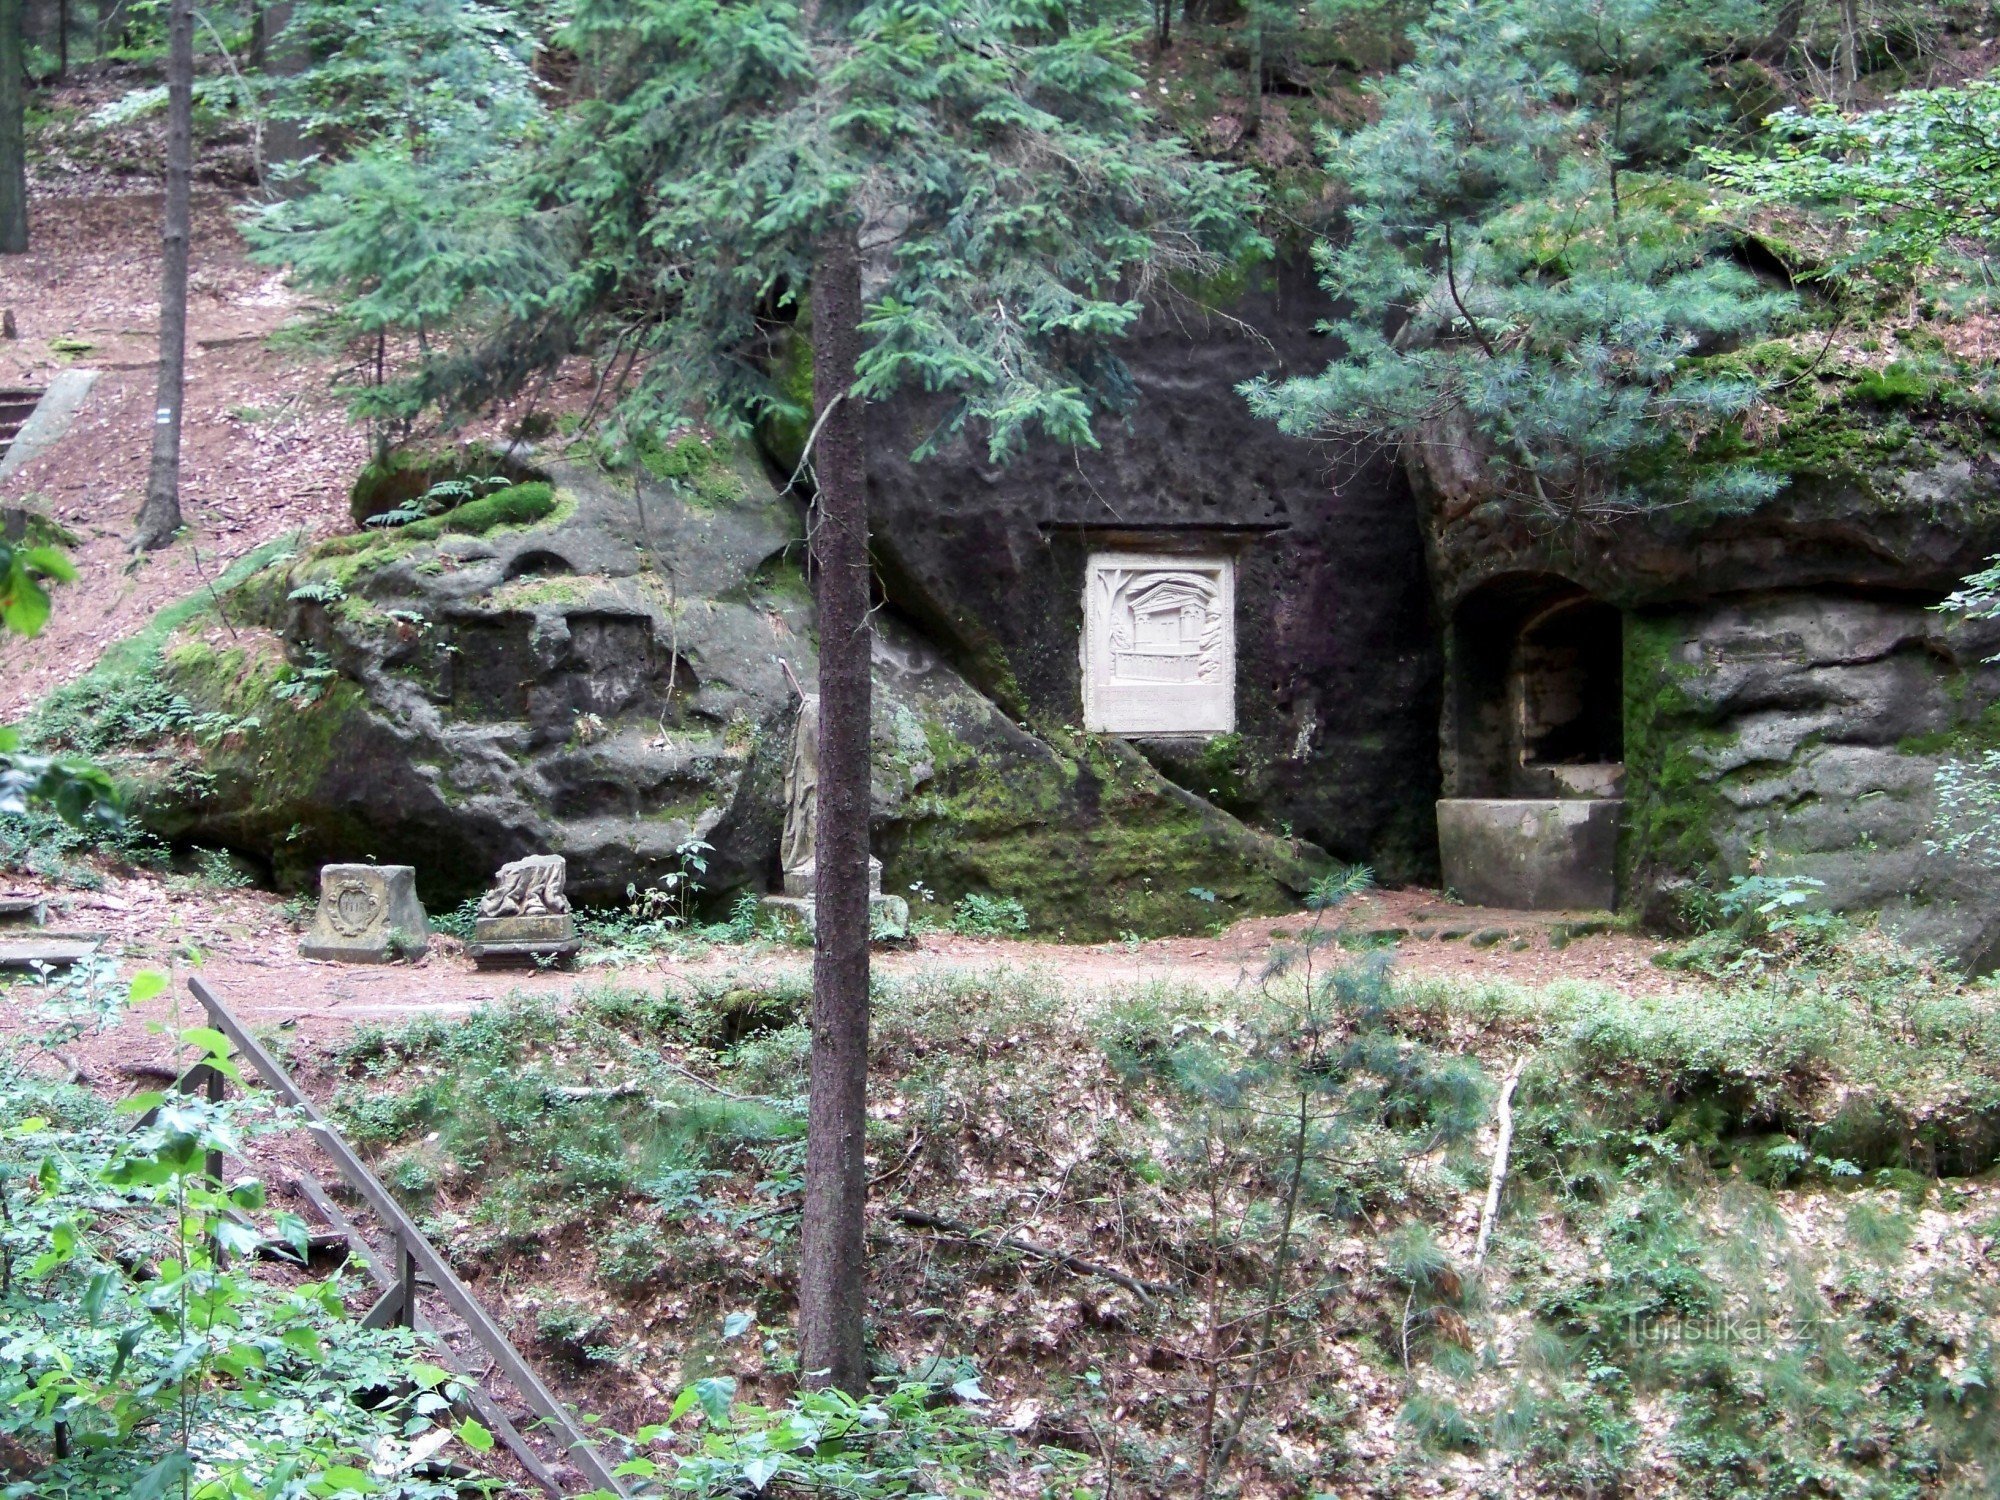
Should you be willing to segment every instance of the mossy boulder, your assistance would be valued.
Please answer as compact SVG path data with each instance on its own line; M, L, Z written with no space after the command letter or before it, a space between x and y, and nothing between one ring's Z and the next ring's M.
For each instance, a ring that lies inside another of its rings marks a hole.
M1656 477L1661 505L1584 525L1554 526L1527 516L1500 492L1483 446L1462 422L1443 421L1406 463L1429 539L1433 588L1447 614L1485 584L1514 575L1556 575L1614 603L1648 607L1758 589L1892 590L1941 596L2000 548L2000 398L1987 392L1987 372L1946 356L1911 334L1922 347L1878 352L1864 362L1828 358L1814 337L1777 340L1708 359L1713 374L1753 377L1768 395L1757 411L1683 455L1676 472ZM1747 510L1720 511L1674 501L1692 491L1703 467L1746 462L1778 480L1777 494Z
M809 683L816 673L812 603L802 569L802 517L745 454L682 438L624 477L569 466L417 523L331 538L303 550L267 549L114 654L115 674L48 707L50 734L96 744L126 780L144 824L168 839L246 854L286 887L308 887L319 864L364 859L415 865L425 901L444 907L482 889L500 863L534 852L566 855L571 892L589 904L624 904L628 889L680 872L698 840L709 899L774 888L795 699L786 671ZM919 882L948 901L970 891L1022 899L1040 928L1082 935L1189 930L1229 914L1288 906L1323 856L1266 838L1166 780L1134 752L1080 735L1056 745L1022 730L919 638L890 621L878 655L874 839L896 888Z
M357 526L364 526L374 518L424 497L440 485L463 484L470 494L528 476L518 459L481 444L456 447L397 449L363 467L349 489L349 514Z
M1035 932L1074 939L1196 931L1241 915L1296 909L1311 880L1330 863L1314 846L1264 834L1170 780L1123 740L1075 733L1041 737L1018 725L946 664L937 651L904 629L886 628L876 662L875 799L887 890L948 908L968 893L1020 900Z

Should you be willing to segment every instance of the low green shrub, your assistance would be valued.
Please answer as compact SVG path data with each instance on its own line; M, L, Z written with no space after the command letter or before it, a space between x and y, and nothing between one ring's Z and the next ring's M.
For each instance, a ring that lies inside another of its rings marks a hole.
M130 1132L88 1093L35 1076L12 1045L0 1055L0 1372L0 1444L9 1472L28 1475L6 1493L97 1500L169 1495L338 1494L372 1488L368 1471L398 1472L397 1493L407 1500L452 1500L459 1482L417 1465L417 1444L449 1442L451 1385L433 1338L410 1330L362 1328L346 1311L341 1279L266 1272L257 1247L303 1258L307 1228L294 1216L269 1210L256 1180L218 1181L204 1169L210 1151L240 1154L247 1122L239 1106L176 1095L141 1099L160 1109L153 1123ZM463 1423L450 1456L463 1464L492 1442L477 1423Z
M949 929L962 936L1008 936L1026 932L1029 927L1029 918L1024 904L1015 897L997 897L968 892L954 907Z

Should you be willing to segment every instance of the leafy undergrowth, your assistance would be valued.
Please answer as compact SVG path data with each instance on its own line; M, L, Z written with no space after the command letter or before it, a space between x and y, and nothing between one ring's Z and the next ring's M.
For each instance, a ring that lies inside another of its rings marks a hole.
M261 1184L212 1176L212 1154L243 1155L247 1109L185 1096L149 1096L154 1113L134 1126L85 1089L51 1080L34 1069L33 1047L0 1050L0 1495L61 1500L307 1496L330 1500L393 1492L401 1500L446 1500L463 1494L492 1438L478 1423L449 1415L457 1395L430 1337L406 1329L365 1329L346 1305L358 1278L309 1268L306 1226L294 1216L267 1212ZM214 1033L187 1034L225 1070L227 1043Z
M1108 1467L1121 1493L1900 1495L1988 1494L2000 1476L1995 1344L2000 1297L2000 1002L1864 938L1817 932L1691 952L1714 986L1698 1001L1412 983L1309 945L1256 988L1226 995L1154 986L1078 1002L1046 977L1014 971L937 975L878 987L870 1138L872 1338L885 1390L922 1387L987 1435L985 1493L1102 1493ZM545 1362L626 1431L661 1420L676 1392L730 1381L740 1400L782 1406L795 1374L789 1341L807 1046L803 991L750 981L703 990L595 989L560 1011L530 1000L358 1036L329 1063L339 1116ZM1510 1173L1484 1268L1474 1258L1500 1079L1519 1067ZM656 1437L663 1473L691 1453L685 1423ZM784 1486L784 1466L736 1471Z

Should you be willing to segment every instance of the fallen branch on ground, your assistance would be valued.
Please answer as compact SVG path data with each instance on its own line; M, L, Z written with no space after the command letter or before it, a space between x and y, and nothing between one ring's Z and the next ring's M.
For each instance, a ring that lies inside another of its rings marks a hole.
M1098 1276L1130 1291L1148 1306L1153 1306L1155 1296L1174 1291L1172 1284L1144 1282L1116 1268L1053 1248L1041 1246L1012 1236L995 1238L991 1233L961 1222L911 1209L892 1208L885 1211L889 1218L909 1226L930 1229L948 1237L972 1244L1010 1251L1041 1259L1080 1274Z
M615 1085L598 1087L549 1085L544 1088L544 1095L549 1100L570 1103L594 1100L616 1100L638 1096L643 1092L638 1084L629 1082Z
M1473 1264L1475 1272L1483 1267L1493 1224L1497 1217L1500 1196L1507 1173L1513 1126L1512 1099L1526 1059L1517 1058L1502 1084L1497 1103L1498 1128L1493 1161L1488 1188L1479 1221Z

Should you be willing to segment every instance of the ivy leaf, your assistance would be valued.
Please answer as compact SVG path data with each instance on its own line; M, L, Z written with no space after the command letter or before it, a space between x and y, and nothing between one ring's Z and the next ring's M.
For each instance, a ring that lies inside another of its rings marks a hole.
M311 1483L312 1492L319 1495L332 1495L344 1492L367 1494L376 1492L378 1487L368 1474L352 1466L335 1464L323 1470Z
M121 1331L115 1346L115 1356L107 1379L114 1381L119 1377L137 1346L143 1330L138 1327L132 1327Z
M475 1452L484 1453L491 1451L494 1446L494 1439L491 1433L485 1426L475 1419L468 1417L462 1421L455 1430L455 1434L462 1443Z
M219 1246L233 1257L254 1254L263 1237L254 1226L239 1223L231 1219L224 1218L215 1225L214 1236Z

